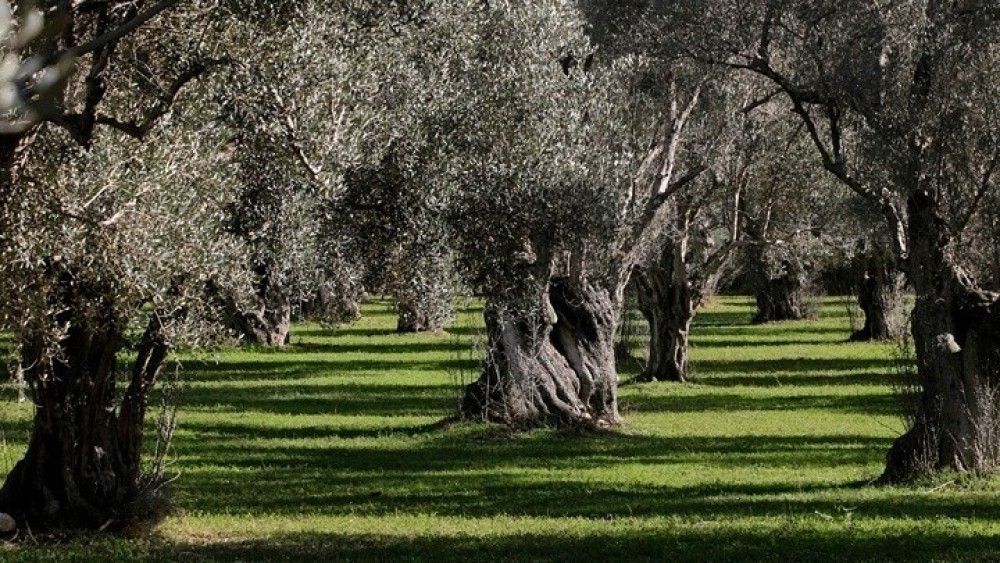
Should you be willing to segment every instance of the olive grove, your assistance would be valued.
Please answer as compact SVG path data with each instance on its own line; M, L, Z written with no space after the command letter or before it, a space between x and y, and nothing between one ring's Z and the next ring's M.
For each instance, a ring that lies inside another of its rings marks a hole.
M909 430L892 446L883 479L898 482L941 466L962 471L986 470L998 461L996 383L998 359L998 295L981 289L955 245L988 195L996 191L998 164L996 54L999 11L993 3L928 0L882 6L873 2L822 3L776 0L752 4L714 2L691 13L692 50L699 58L768 78L787 98L813 142L816 158L837 181L863 198L882 215L889 262L901 265L917 296L911 323L919 373L920 399Z
M649 327L648 361L638 381L689 381L689 334L696 315L726 278L738 278L756 299L758 323L804 318L821 269L845 268L866 318L852 340L890 340L900 335L906 290L916 294L910 324L919 381L908 429L889 450L883 482L903 482L935 470L984 471L1000 467L1000 89L1000 7L986 1L764 1L608 2L442 0L14 2L0 1L3 63L0 74L0 327L16 341L17 370L35 406L28 449L0 488L0 512L36 527L121 528L159 515L166 504L164 483L143 461L143 436L147 406L172 350L219 343L234 335L246 343L284 347L297 317L334 324L356 317L365 294L388 294L396 305L398 332L442 332L454 316L456 296L471 293L484 300L485 350L475 377L462 383L459 417L526 428L614 429L620 422L615 341L632 290Z
M53 23L36 35L43 53L70 53L75 70L63 68L62 85L13 105L4 136L3 202L0 206L0 251L5 270L0 290L3 325L12 329L19 342L19 370L36 408L30 445L0 491L0 510L38 526L65 525L108 529L156 515L161 487L142 473L142 437L147 403L172 346L201 344L222 335L217 293L240 303L252 303L260 294L261 246L246 238L253 228L233 228L234 209L245 203L257 170L248 170L245 123L233 128L233 103L224 96L227 73L240 71L235 61L262 46L252 40L269 21L245 12L245 7L213 4L162 2L144 8L133 2L39 9L39 18ZM316 33L293 36L320 39L322 26L347 25L306 11L323 5L302 5L303 15L286 23L285 34L308 22ZM346 147L355 139L330 128L317 127L311 139L321 143L320 132L331 131L324 156L338 163L351 162L350 150L334 151L336 138ZM138 352L124 390L118 390L118 357L127 344ZM333 81L300 95L346 99L350 92ZM348 80L329 59L311 67L340 80ZM323 124L332 123L330 104L324 104ZM47 69L28 76L30 89ZM269 184L268 188L288 190L295 186Z

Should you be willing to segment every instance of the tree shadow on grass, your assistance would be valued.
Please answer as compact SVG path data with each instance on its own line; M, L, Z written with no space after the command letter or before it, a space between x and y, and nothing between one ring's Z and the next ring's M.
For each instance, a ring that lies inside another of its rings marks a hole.
M218 362L200 361L186 361L184 375L191 381L233 381L235 385L248 380L260 379L289 380L320 377L333 377L361 373L383 374L387 372L433 371L448 373L457 370L477 370L479 365L479 358L464 358L458 357L428 360L405 358L389 355L384 358L375 354L363 359L338 360L334 355L314 360L298 361L257 359L245 360L227 360Z
M236 423L200 423L187 426L182 431L196 436L201 440L216 440L222 443L245 440L291 440L337 438L341 439L378 438L397 436L415 437L441 430L452 423L451 416L430 423L416 424L387 422L375 428L347 428L331 425L285 427L271 427L249 426Z
M408 385L340 384L299 385L278 384L241 387L194 387L187 389L182 399L184 408L233 411L255 411L289 415L316 414L367 416L442 415L454 407L458 389L453 385Z
M427 472L514 469L599 469L608 464L643 464L705 462L724 467L739 468L747 464L835 467L839 464L868 463L881 458L892 439L854 435L759 436L755 435L670 437L610 434L605 437L569 437L556 433L524 437L499 439L488 436L464 436L449 433L442 435L418 436L419 440L398 444L331 443L328 447L276 442L272 445L242 447L238 435L218 440L207 440L184 453L204 463L223 461L231 467L259 467L260 459L273 459L278 463L294 459L303 470L324 470L334 472L400 471L412 474Z
M697 374L704 377L719 374L739 374L743 375L760 374L766 376L777 373L787 373L808 379L812 373L827 375L833 372L875 372L894 373L898 362L889 358L769 358L767 359L707 359L694 362Z
M889 392L875 395L871 394L844 395L832 394L788 396L775 395L763 397L752 397L735 393L713 392L695 395L663 395L628 397L626 406L631 412L647 413L718 412L747 411L821 410L872 415L891 415L902 414L902 405L898 397Z
M303 514L311 513L387 515L397 513L436 514L486 518L499 515L585 517L616 515L708 516L712 514L778 514L786 508L769 498L775 495L837 490L844 487L825 483L705 483L677 486L588 478L579 471L624 471L629 465L675 472L678 467L775 469L779 470L870 465L879 461L890 440L865 436L733 437L663 437L611 435L570 440L551 434L502 441L478 435L431 434L420 434L402 444L335 443L326 446L275 439L273 446L248 444L238 433L227 439L202 438L196 447L177 447L186 478L179 486L185 508L210 513L220 510L244 513ZM740 498L739 504L722 502L722 497Z
M395 329L389 328L374 328L351 327L347 328L340 328L335 331L336 336L359 337L386 337L398 334ZM313 336L312 334L302 333L298 333L302 336ZM292 341L295 342L295 333L293 333Z
M769 340L778 341L785 336L794 337L801 337L805 335L844 335L845 340L851 331L846 326L842 327L817 326L811 324L795 322L781 325L735 325L729 324L707 325L697 325L692 328L692 338L715 336L723 336L744 339L765 338Z
M472 350L471 344L453 341L446 336L440 336L438 340L430 342L395 342L359 343L355 342L303 343L298 343L284 350L284 354L307 353L338 354L370 354L391 356L399 354L436 353L451 353Z
M699 339L696 334L692 339L690 344L692 350L715 348L765 348L795 346L828 346L841 344L845 346L850 345L846 340L823 338L809 339L797 338L771 338L717 340Z
M737 311L713 311L709 310L700 312L695 318L694 323L695 330L706 327L723 326L751 326L751 322L753 315L752 309Z
M880 372L852 373L840 375L829 375L825 374L813 375L804 375L792 373L769 373L738 375L713 375L704 377L696 371L692 376L692 383L708 387L750 387L767 388L790 387L859 386L890 386L898 379L895 374Z
M151 558L170 557L183 551L212 560L271 560L294 561L352 560L375 561L419 560L438 561L512 561L535 560L558 561L602 560L609 561L737 561L760 560L776 561L831 560L922 560L931 557L946 559L992 559L996 554L994 537L959 537L942 531L916 535L911 533L863 534L847 527L834 530L811 529L806 526L777 529L750 530L724 526L678 527L668 522L625 531L610 525L605 530L561 534L545 531L512 533L500 529L481 538L460 533L414 537L402 534L351 533L345 532L280 533L269 536L266 540L228 540L215 543L162 544L150 553Z
M235 442L231 447L212 443L212 457L184 458L184 462L196 464L183 486L186 507L209 514L221 508L239 513L356 515L377 517L404 514L432 514L467 518L516 517L601 518L629 516L678 518L688 521L767 517L842 515L847 507L856 517L905 519L947 517L1000 519L1000 497L990 493L962 496L919 495L908 492L867 495L861 482L828 482L823 469L878 467L890 440L860 436L761 437L757 436L667 438L638 436L589 439L567 445L551 438L502 442L453 437L417 442L410 447L308 447L242 448ZM685 472L691 482L667 485L613 477L631 474L630 465L641 471ZM711 477L713 471L744 468L760 471L761 478L780 481L718 482ZM813 480L792 477L812 468L820 470ZM206 469L215 457L228 460L226 467ZM695 468L707 475L703 479L689 472Z

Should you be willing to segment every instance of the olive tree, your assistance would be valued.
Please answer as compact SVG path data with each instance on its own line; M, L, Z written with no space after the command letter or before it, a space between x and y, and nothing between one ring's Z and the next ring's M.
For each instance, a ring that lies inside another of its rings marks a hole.
M753 84L717 79L711 85L715 107L702 113L694 128L699 138L689 149L698 153L708 167L700 178L665 204L659 232L648 247L650 251L636 265L633 280L638 306L649 326L649 355L639 381L688 381L689 332L697 312L714 293L732 257L742 242L744 199L752 182L758 181L757 169L766 153L768 140L765 122L749 111L755 89Z
M225 45L233 63L227 67L226 88L220 94L226 123L231 130L242 192L229 212L228 226L252 249L249 267L256 274L256 297L246 304L215 291L224 321L248 342L278 346L287 343L293 313L325 322L336 323L356 317L367 265L358 249L380 252L392 242L372 236L372 232L352 232L359 214L368 211L351 208L357 171L378 166L384 160L385 148L397 135L392 106L377 92L381 85L373 79L391 70L378 46L396 35L395 28L412 18L410 3L347 1L277 2L258 7L228 27L217 41ZM387 202L382 211L391 212L403 203ZM374 186L360 185L355 188L365 195ZM254 57L259 52L269 53L266 58ZM376 211L378 225L385 223Z
M221 276L236 287L247 284L241 271L226 268L243 260L242 247L225 233L219 217L234 191L218 175L226 164L225 137L198 115L189 126L176 114L171 123L150 130L151 143L141 144L121 134L101 135L87 151L81 151L61 130L48 128L38 133L15 198L6 207L6 219L19 226L20 235L9 238L0 249L4 271L0 292L3 317L20 340L20 366L36 407L29 447L0 490L0 510L34 526L69 525L95 528L121 525L147 516L158 484L144 482L141 462L143 427L148 398L160 375L169 349L179 343L196 343L211 335L203 289L210 276ZM132 343L138 352L126 377L119 375L120 351Z
M253 84L242 82L230 74L230 80L239 86L239 93L226 93L224 118L232 132L231 143L241 188L239 196L227 212L227 226L232 233L241 238L251 250L248 267L255 275L256 297L247 304L212 287L224 322L246 342L271 346L283 346L289 342L293 310L314 297L325 281L321 241L323 197L296 159L283 130L273 126L285 118L269 92L253 92Z
M768 110L780 113L773 118L769 132L770 158L761 164L756 177L744 199L742 212L748 244L742 249L743 278L747 289L756 301L757 309L752 321L759 323L804 319L815 313L812 306L815 278L826 250L820 237L821 225L829 225L829 201L824 201L823 192L829 183L806 151L805 139L786 116L787 109L776 101L767 105Z
M699 106L701 71L630 56L602 58L594 55L580 13L563 2L511 2L494 5L471 1L432 5L418 31L402 34L386 45L395 54L394 72L408 72L423 90L408 90L424 136L433 140L431 158L422 159L425 197L445 199L459 268L469 285L480 290L486 298L487 354L480 378L467 387L461 411L466 418L484 418L514 425L605 426L619 423L613 341L631 271L652 240L667 213L664 204L706 169L685 147L687 128ZM649 97L644 81L657 81L664 93Z
M386 293L392 297L398 314L397 332L407 333L442 330L453 317L453 305L457 286L450 235L443 206L444 199L427 197L427 185L434 180L424 174L432 167L425 159L435 157L431 139L398 140L378 165L350 171L345 175L344 192L337 200L333 222L348 244L355 263L362 269L368 291ZM410 130L414 133L423 130L417 126ZM390 107L386 111L401 111Z
M938 468L971 471L992 469L1000 459L997 392L1000 328L998 295L982 290L969 274L955 245L987 195L996 191L1000 143L996 126L1000 110L995 71L998 60L1000 10L992 3L929 0L888 4L861 0L849 2L801 2L794 0L773 0L757 3L715 2L700 6L691 19L691 44L710 44L705 58L768 78L788 100L811 139L819 161L838 182L857 193L882 215L893 259L899 262L917 296L911 324L921 391L909 429L891 446L883 481L901 481Z

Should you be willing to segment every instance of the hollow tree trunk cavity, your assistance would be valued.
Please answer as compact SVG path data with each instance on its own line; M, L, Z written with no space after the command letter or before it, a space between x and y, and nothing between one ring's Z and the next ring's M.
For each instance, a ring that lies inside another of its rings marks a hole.
M961 471L984 471L996 469L1000 460L1000 316L1000 295L979 290L957 266L949 248L950 242L946 226L931 195L917 191L908 201L910 224L908 235L909 248L908 273L917 295L911 324L917 361L916 368L919 390L910 429L895 441L887 457L887 466L881 479L885 482L902 482L934 470L945 468Z
M607 427L620 423L617 402L618 377L615 366L614 335L620 312L614 300L607 291L588 284L572 284L564 280L556 280L548 286L535 310L518 313L507 311L494 302L489 305L485 313L489 350L480 379L467 387L461 410L466 419L483 419L519 427L549 426L562 427Z

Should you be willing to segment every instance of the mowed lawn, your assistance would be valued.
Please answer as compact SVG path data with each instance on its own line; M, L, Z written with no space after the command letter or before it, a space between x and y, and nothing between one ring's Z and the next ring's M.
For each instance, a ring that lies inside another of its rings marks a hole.
M583 436L544 431L513 435L495 426L438 423L454 412L462 381L475 376L478 357L471 344L481 340L479 309L465 307L455 327L443 336L396 336L392 311L382 302L367 306L363 320L333 332L314 326L299 326L287 351L241 351L183 356L181 406L170 471L179 475L173 488L180 511L148 536L136 539L71 540L63 546L2 546L0 558L246 560L601 560L869 560L988 559L1000 557L1000 489L994 480L942 478L910 487L886 488L868 484L880 473L885 452L902 427L891 385L897 369L894 346L846 344L850 324L843 300L826 300L820 320L751 327L752 303L743 298L720 298L700 317L693 338L694 384L623 385L620 393L627 424L617 433ZM0 410L6 445L0 452L0 476L23 453L31 407L14 403L8 386Z

